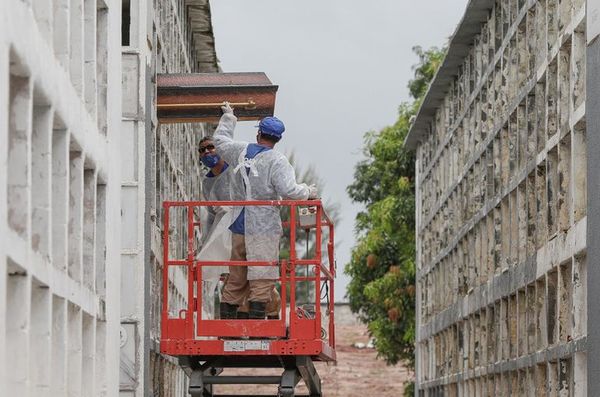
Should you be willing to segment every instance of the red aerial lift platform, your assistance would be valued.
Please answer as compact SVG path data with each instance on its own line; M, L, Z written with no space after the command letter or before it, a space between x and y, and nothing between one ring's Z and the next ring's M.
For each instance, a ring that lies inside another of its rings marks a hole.
M316 361L335 362L334 285L335 270L334 247L334 225L324 210L320 200L308 200L302 201L282 200L278 201L164 202L163 207L163 299L160 348L162 353L178 357L181 364L190 376L190 394L194 397L218 397L213 391L214 384L279 384L276 396L295 397L295 385L303 378L310 396L322 396L320 379L312 362ZM257 261L205 260L197 255L203 226L200 217L201 207L227 207L244 206L278 206L287 214L282 241L288 243L280 250L286 255L278 261L270 262ZM279 320L215 319L203 313L203 268L209 266L277 266L280 270L281 310ZM221 376L222 368L280 368L284 371L279 376ZM306 248L300 259L297 251L302 249L297 237L302 231L306 236Z

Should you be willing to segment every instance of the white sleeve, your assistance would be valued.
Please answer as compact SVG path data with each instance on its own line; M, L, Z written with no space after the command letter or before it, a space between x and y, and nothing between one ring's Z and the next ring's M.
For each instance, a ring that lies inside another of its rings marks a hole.
M233 138L237 121L237 117L232 114L226 113L222 115L216 130L215 131L213 137L216 149L220 156L231 166L236 166L238 162L239 153L246 148L247 144L246 142L236 141Z
M282 158L273 165L272 183L278 195L284 199L303 200L307 200L309 196L309 187L305 184L297 184L296 179L295 172L293 167L286 158L282 156Z
M228 142L232 142L237 121L237 117L230 113L224 113L221 117L218 125L215 131L214 136L215 141L219 141L216 144Z
M215 182L213 178L205 177L202 183L202 201L210 201L212 200L211 196L211 192L214 187ZM207 214L205 233L210 230L214 221L215 215L215 209L211 206L204 206L203 208L206 210Z

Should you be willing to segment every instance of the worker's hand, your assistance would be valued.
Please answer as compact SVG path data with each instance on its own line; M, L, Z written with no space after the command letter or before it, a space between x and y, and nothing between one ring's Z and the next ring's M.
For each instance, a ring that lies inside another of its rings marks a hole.
M221 106L221 107L223 114L233 114L234 109L230 106L229 102L224 102L223 106Z
M308 199L317 199L318 197L318 192L317 188L315 184L310 184L312 185L308 186L309 190L309 194Z

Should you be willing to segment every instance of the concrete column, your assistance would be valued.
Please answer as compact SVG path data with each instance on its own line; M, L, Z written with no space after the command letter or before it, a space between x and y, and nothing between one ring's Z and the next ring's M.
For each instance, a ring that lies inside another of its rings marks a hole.
M587 186L587 239L588 243L587 304L588 315L587 330L588 334L587 339L587 371L589 375L587 381L587 395L593 396L600 395L600 344L600 311L598 307L600 296L600 208L597 201L600 196L600 174L597 169L600 161L600 22L600 0L587 0L587 41L586 74L587 85L586 106L587 150L588 157L587 166L588 181Z

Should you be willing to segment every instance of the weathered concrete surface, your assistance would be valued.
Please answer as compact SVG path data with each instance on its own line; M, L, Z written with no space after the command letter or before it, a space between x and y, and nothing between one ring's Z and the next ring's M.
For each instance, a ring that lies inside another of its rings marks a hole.
M600 173L598 173L598 165L600 161L600 40L600 0L588 0L588 24L587 73L588 88L586 101L588 140L588 158L587 169L589 174L588 193L589 200L588 209L589 268L587 281L588 289L588 303L587 307L588 317L588 339L589 349L587 357L587 369L589 374L598 374L600 370L600 311L597 303L600 299L600 268L597 261L600 256L600 208L597 204L600 193ZM589 396L600 395L600 376L590 376L587 381Z
M120 162L118 142L121 94L120 87L120 30L107 28L121 25L120 1L16 1L3 1L0 16L0 140L0 260L0 388L2 395L73 395L118 396L118 351L120 260Z
M417 358L416 376L420 395L476 396L481 395L535 394L586 395L587 310L589 280L587 242L592 235L587 218L590 208L587 177L588 149L586 121L586 11L584 0L498 0L494 1L472 1L451 43L447 59L433 82L405 144L417 148Z
M160 333L160 313L162 302L162 202L166 200L181 201L199 199L201 166L197 158L197 141L209 131L201 124L158 125L155 107L156 73L216 72L217 67L208 0L188 0L184 1L128 1L129 21L123 20L125 25L122 52L122 113L120 143L121 164L122 236L121 262L122 266L121 336L125 340L121 349L121 395L125 397L148 395L184 395L187 385L187 378L174 359L160 354L158 348ZM173 300L184 306L187 301L187 282L182 270L178 268L173 278L169 280ZM180 254L187 240L181 214L171 217L171 225L175 234L173 252Z

